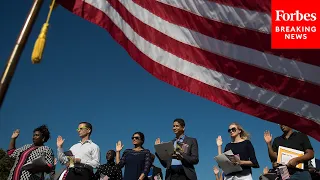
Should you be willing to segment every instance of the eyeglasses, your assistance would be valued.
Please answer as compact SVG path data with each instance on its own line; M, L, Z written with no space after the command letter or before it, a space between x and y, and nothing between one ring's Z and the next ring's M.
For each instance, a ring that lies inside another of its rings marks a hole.
M135 137L135 136L130 139L134 140L132 139L140 140L140 137Z
M77 128L76 131L80 131L84 129L89 129L86 127L80 127L82 128Z
M234 127L230 129L228 129L228 133L235 132L236 132L237 129Z

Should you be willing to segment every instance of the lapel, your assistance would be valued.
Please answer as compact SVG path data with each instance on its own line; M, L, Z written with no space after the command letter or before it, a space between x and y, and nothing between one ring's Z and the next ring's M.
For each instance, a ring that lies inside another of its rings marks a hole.
M183 142L183 143L187 144L188 137L185 135Z
M187 145L187 147L185 153L188 154L189 154L190 148L189 147L190 145L188 140L190 139L186 136L185 137L183 141L183 143Z

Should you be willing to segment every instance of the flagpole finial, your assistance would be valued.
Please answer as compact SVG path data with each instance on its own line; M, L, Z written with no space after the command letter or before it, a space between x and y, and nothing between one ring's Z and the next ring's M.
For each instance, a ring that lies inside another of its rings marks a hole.
M49 22L51 14L53 9L56 8L57 4L56 5L55 0L52 0L46 22L43 25L40 33L35 43L31 58L33 64L36 64L41 62L44 50L45 47L47 34L49 26Z

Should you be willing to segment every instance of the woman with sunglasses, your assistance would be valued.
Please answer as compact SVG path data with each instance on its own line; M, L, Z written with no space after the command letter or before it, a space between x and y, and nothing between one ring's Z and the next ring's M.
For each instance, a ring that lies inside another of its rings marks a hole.
M259 168L259 164L256 158L255 153L254 147L249 139L250 138L248 133L237 123L231 123L228 130L229 133L231 138L231 142L227 144L224 150L224 152L231 150L235 156L235 158L232 158L233 163L236 164L240 165L242 169L242 171L230 173L231 174L226 174L224 179L227 180L252 180L252 169L250 168ZM220 147L217 148L221 148L222 142L222 138L221 140ZM221 152L222 151L218 152L220 154Z
M123 146L120 140L116 145L116 162L120 167L121 168L125 167L124 175L123 180L147 180L148 178L147 176L149 171L152 164L151 154L149 150L148 149L144 149L143 146L145 138L144 139L144 134L140 132L137 132L133 134L132 138L132 142L135 148L131 149L126 149L123 153L121 159L120 158L120 151L122 150Z

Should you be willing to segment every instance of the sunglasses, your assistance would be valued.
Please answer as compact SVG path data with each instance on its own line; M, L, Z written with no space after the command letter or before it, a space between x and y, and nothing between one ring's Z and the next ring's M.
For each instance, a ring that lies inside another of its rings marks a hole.
M228 129L228 133L235 132L236 132L237 129L234 127L230 129Z
M134 140L132 139L140 140L140 137L135 137L135 136L130 139Z
M86 127L80 127L82 128L78 128L75 130L80 131L85 129L89 129Z

